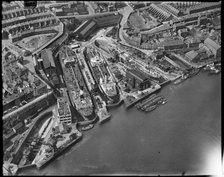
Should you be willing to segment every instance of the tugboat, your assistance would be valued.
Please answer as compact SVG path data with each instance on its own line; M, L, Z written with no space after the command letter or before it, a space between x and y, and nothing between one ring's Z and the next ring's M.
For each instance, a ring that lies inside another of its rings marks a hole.
M96 51L96 49L88 47L86 50L87 50L87 55L89 59L90 60L88 60L95 79L98 84L100 89L101 89L102 93L104 93L106 94L108 98L113 100L119 93L117 91L116 84L113 79L113 77L109 71L107 64L98 51Z

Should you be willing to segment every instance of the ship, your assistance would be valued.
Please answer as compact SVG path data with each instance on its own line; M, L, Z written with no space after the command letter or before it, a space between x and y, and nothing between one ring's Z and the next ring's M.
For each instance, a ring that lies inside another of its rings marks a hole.
M96 49L88 47L87 50L86 48L89 63L94 77L102 93L103 93L110 99L108 100L112 100L116 98L118 94L118 90L117 89L116 84L112 75L110 72L106 62L104 59Z
M65 60L62 62L61 60L62 67L64 74L65 81L72 104L75 109L80 113L82 117L86 120L92 119L92 118L94 114L94 106L89 92L85 84L85 82L82 76L80 68L79 69L77 58L74 57L70 60Z
M152 105L154 106L151 106L145 109L144 111L146 112L150 112L156 109L157 107L157 105Z

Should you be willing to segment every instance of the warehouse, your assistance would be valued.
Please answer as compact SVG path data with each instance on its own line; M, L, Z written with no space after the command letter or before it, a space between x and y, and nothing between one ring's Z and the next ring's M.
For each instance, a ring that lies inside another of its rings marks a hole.
M180 17L180 10L179 10L167 3L162 3L163 8L167 10L169 12L178 17L179 15Z
M211 39L210 38L206 38L206 41L205 39L204 43L212 52L216 58L221 56L221 46Z
M74 32L75 36L76 34L76 39L82 40L86 40L89 36L95 32L98 27L97 23L95 21L91 20L86 20L88 21L83 22L80 27L77 28Z
M172 16L166 11L161 7L161 4L159 7L159 4L155 5L156 4L151 4L150 8L149 6L149 10L152 14L153 13L154 16L158 16L161 20L166 21L171 20Z
M203 3L199 5L193 6L188 9L188 14L196 13L204 11L213 9L218 8L222 7L221 6L221 3L219 2L206 2L208 3Z
M169 41L162 42L161 41L160 46L164 47L165 50L169 50L180 49L188 46L181 40L171 40Z

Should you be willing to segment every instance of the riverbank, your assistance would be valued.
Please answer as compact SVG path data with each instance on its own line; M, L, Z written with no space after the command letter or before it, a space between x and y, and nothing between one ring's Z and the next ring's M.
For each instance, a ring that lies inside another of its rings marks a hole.
M221 154L221 75L213 75L208 77L207 73L199 73L198 75L178 85L169 84L161 89L160 93L169 100L168 103L158 108L149 114L144 113L133 109L126 111L124 105L110 111L113 116L109 123L91 130L91 132L85 132L85 138L68 154L53 162L40 171L33 169L26 170L20 175L70 175L74 174L78 175L99 174L135 174L139 175L143 174L156 175L168 174L173 175L181 175L184 170L186 175L191 175L216 174L220 168Z

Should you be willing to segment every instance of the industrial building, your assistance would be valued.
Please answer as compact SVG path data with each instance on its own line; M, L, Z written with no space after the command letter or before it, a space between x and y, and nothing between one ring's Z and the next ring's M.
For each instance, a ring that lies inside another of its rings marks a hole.
M45 49L41 51L41 58L43 62L44 68L46 69L50 67L51 65L51 67L55 67L55 63L53 58L52 51L49 49Z
M115 15L117 14L109 14L105 15L97 17L94 18L99 28L103 28L112 26L116 26L119 22L120 21L122 16L119 14Z
M162 7L172 14L178 17L179 17L181 13L179 12L181 11L167 3L162 3L162 5L161 3Z
M72 122L71 113L69 105L67 101L63 98L58 98L57 101L57 116L60 122L62 123L71 124Z
M127 70L126 75L126 80L128 80L132 88L137 88L141 90L143 90L150 87L151 85L151 83L148 76L147 76L143 73L142 72L135 69L130 69L132 70Z
M162 5L158 4L151 4L149 8L149 12L152 13L153 13L153 15L158 17L161 21L168 21L172 19L172 18L171 14L166 11L166 10L162 8Z
M206 38L204 42L204 43L209 49L209 50L213 51L212 52L216 58L221 56L221 46L211 39L210 38Z
M181 40L168 40L170 41L165 41L160 43L161 48L162 47L164 47L165 50L169 50L180 49L188 46Z
M85 40L98 29L117 25L119 22L121 18L121 16L120 14L116 15L114 14L110 14L108 15L104 15L97 17L94 18L89 20L84 21L73 33L75 35L76 39L81 40Z
M84 22L74 31L73 35L74 34L75 34L77 39L82 40L86 40L91 34L95 32L98 27L97 23L95 21L91 20L88 20Z
M188 58L188 59L192 61L193 60L195 60L198 55L198 53L196 51L192 50L188 52L184 55Z
M188 11L188 14L198 13L203 11L210 10L217 8L220 8L221 7L221 3L219 2L206 2L208 3L204 3L190 7L187 11Z

